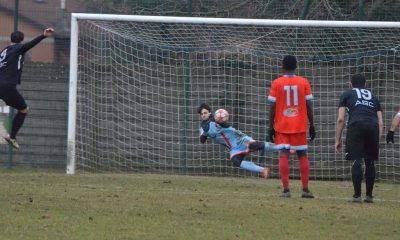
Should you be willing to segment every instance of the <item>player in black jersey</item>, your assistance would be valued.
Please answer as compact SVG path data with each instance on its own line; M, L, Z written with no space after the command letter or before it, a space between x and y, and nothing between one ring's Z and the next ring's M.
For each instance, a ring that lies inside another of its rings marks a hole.
M349 114L347 125L347 130L345 154L345 158L352 161L351 171L354 191L352 202L361 202L361 185L363 177L362 166L362 159L364 159L365 169L366 195L363 202L373 202L373 195L372 195L375 179L375 166L374 162L378 161L379 147L379 139L383 132L383 124L382 111L379 100L368 90L365 87L365 77L359 73L351 77L351 89L343 93L339 102L338 116L336 130L336 141L335 146L337 154L341 152L342 144L341 138L345 122L346 109Z
M11 33L11 42L12 44L0 51L0 98L8 105L18 110L17 114L14 116L10 133L3 138L14 148L18 149L19 146L16 140L16 136L23 123L28 111L28 107L23 97L18 91L16 87L21 81L21 77L24 61L24 56L26 52L35 46L44 39L52 35L55 30L51 28L46 28L43 33L29 42L23 44L21 43L24 39L24 35L22 32L18 31Z

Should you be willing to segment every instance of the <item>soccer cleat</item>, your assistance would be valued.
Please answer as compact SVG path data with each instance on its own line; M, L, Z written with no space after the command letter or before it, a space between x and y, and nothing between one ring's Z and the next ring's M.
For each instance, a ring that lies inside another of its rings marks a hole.
M291 197L291 194L289 189L284 189L282 193L281 192L280 197L289 198Z
M310 191L307 189L303 189L301 196L303 198L314 198L314 196L311 191Z
M16 140L16 139L11 138L10 135L6 135L4 138L8 143L10 146L11 146L15 149L19 149L19 145Z
M358 196L353 196L351 200L348 202L357 203L361 203L362 201L362 200L361 196L356 197Z
M267 167L265 167L261 175L263 178L267 179L269 175L270 169Z
M373 202L373 197L371 196L366 195L364 199L364 202L367 203L373 203L374 201Z

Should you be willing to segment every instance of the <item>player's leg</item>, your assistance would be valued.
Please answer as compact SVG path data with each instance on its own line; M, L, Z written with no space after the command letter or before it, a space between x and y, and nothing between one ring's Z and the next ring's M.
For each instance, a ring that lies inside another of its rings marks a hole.
M302 192L301 197L304 198L314 198L314 196L310 190L309 189L309 159L308 159L306 150L296 150L299 161L300 168L300 172L302 187Z
M354 191L353 197L351 201L354 202L361 202L361 187L363 175L361 162L363 157L363 144L364 138L362 134L363 130L358 123L356 125L349 127L347 132L346 141L346 160L350 160L352 162L351 166L351 170L352 180Z
M283 149L280 151L279 160L279 168L281 180L283 188L283 190L280 196L283 197L289 197L291 196L290 192L289 183L289 150L287 149Z
M22 126L24 122L26 116L28 112L28 108L27 107L21 110L18 110L17 114L14 116L12 128L10 132L10 137L14 139L16 139L16 136L18 132Z
M361 163L362 160L360 159L357 159L353 160L351 168L352 179L354 191L353 198L354 202L358 202L361 201L361 188L363 175Z
M299 160L299 164L301 180L302 185L303 189L308 189L309 175L309 161L305 150L297 150L296 152Z
M14 108L18 111L16 115L14 116L10 133L5 137L5 140L13 147L17 149L19 148L19 145L16 140L16 136L18 132L22 126L24 122L24 120L28 112L28 106L27 106L25 101L21 94L14 88L10 89L8 93L3 99L6 103L8 105Z
M255 151L264 150L264 152L274 151L278 151L279 150L275 145L274 143L266 142L254 141L250 143L249 142L249 147L251 151Z
M264 152L273 151L277 151L277 149L275 149L275 147L273 143L263 142L257 141L253 141L249 143L249 147L250 151L264 150ZM261 174L262 177L267 178L268 178L270 171L270 169L266 167L265 167L262 173Z
M250 161L245 161L244 159L246 155L247 154L236 154L231 157L231 161L232 163L235 167L239 167L248 171L259 173L262 177L267 178L269 174L269 168L265 168L258 165Z
M309 189L309 160L307 156L308 143L307 142L307 134L308 133L305 132L301 133L289 134L289 141L291 148L291 150L295 150L297 154L299 160L299 164L300 174L302 186L302 192L301 197L306 198L315 198Z
M365 160L365 172L366 190L366 195L364 201L365 202L373 203L373 188L374 186L376 173L374 160L366 159Z
M372 126L367 129L371 130L367 132L368 136L366 139L365 150L366 154L365 155L365 173L366 191L366 195L364 201L365 202L372 203L373 201L373 191L375 180L376 173L375 166L375 159L378 159L379 155L379 128L376 126Z
M275 141L276 147L280 149L279 162L279 166L280 176L283 188L283 191L280 196L283 197L290 197L289 178L289 148L290 150L289 138L288 134L284 134L276 131L275 136Z

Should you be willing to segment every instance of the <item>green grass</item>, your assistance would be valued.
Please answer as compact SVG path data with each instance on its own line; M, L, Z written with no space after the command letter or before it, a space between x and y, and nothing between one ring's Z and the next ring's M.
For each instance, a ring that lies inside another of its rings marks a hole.
M278 197L280 190L280 181L275 179L204 177L178 176L147 174L78 174L74 176L68 176L62 173L0 170L0 239L149 239L191 239L308 239L399 239L400 231L400 185L377 183L375 192L376 202L372 204L357 204L347 202L352 193L351 182L334 182L310 181L310 187L317 199L300 199L300 181L291 181L292 191L292 199L283 199Z

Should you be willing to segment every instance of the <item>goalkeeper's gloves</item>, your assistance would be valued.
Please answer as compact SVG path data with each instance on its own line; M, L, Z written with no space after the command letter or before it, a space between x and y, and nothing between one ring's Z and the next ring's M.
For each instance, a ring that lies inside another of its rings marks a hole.
M309 133L310 141L313 141L315 139L316 135L315 127L313 125L309 127Z
M270 128L268 132L269 132L269 138L270 142L274 143L275 141L274 140L275 136L275 132L274 128Z
M391 143L390 142L394 144L394 131L390 131L390 129L387 134L386 139L387 144Z
M206 120L205 120L201 122L201 128L202 128L204 132L208 132L210 127L210 119Z
M201 143L205 143L207 139L208 135L208 132L202 132L204 133L200 135L200 141Z

